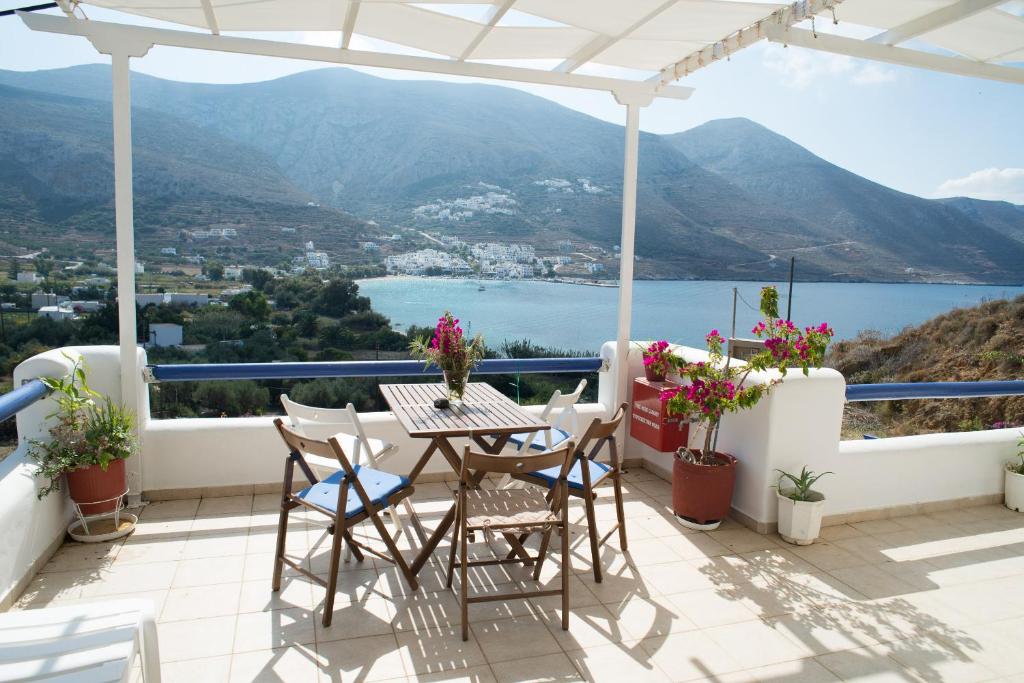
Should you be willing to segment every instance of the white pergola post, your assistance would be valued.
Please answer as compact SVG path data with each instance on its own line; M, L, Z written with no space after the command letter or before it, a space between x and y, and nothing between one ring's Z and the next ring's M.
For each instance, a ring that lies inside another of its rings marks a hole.
M121 378L121 394L123 403L139 415L139 393L142 388L141 371L138 365L135 281L135 248L134 243L131 108L129 54L115 51L112 55L112 105L115 209L118 311ZM131 503L141 499L142 481L142 461L141 452L126 462ZM141 430L137 430L137 438L141 437Z
M125 406L132 410L140 421L145 419L140 410L142 392L145 388L138 360L135 282L135 247L134 242L130 64L130 57L143 57L152 45L147 42L100 40L92 40L94 46L99 52L111 55L112 65L112 112L118 310L118 323L121 373L121 398ZM136 504L142 499L142 425L136 424L136 437L140 446L138 453L126 462L129 490L128 505Z
M651 97L626 96L617 92L615 96L618 102L626 106L625 146L623 174L623 189L620 252L620 263L617 336L616 341L616 404L625 400L628 392L629 375L628 358L631 330L634 257L638 173L639 121L640 108L648 105L652 101ZM612 405L608 408L613 413L617 405Z

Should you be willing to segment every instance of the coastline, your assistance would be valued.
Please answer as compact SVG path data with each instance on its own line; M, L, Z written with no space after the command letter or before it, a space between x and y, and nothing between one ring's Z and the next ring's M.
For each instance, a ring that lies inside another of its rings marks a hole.
M491 282L513 283L518 282L535 282L618 289L618 280L585 280L570 278L527 278L503 279L471 277L414 275L400 274L355 279L356 283L376 281L448 281L472 281L480 283ZM939 286L974 287L1004 287L1017 288L1024 287L1024 281L1017 283L1000 283L966 282L960 281L912 282L897 280L886 281L866 280L809 280L795 279L793 284L866 284L889 285ZM723 279L699 278L674 279L670 278L635 278L635 282L772 282L764 279L746 279L727 278Z
M618 280L601 281L593 280L578 280L570 278L526 278L504 279L469 277L413 275L403 274L401 275L388 275L355 279L356 284L365 282L378 281L418 281L422 280L433 281L460 281L475 282L481 284L488 282L537 282L574 285L618 289Z

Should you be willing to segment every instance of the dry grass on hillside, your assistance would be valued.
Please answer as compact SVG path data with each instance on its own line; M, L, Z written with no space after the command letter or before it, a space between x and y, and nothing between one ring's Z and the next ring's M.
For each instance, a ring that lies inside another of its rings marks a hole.
M1011 300L988 301L971 308L957 309L886 339L874 332L863 332L854 339L836 343L830 351L828 364L843 373L850 384L867 383L997 380L1024 379L1024 295ZM998 398L931 400L849 404L843 433L894 435L985 429L996 427L1024 425L1024 396Z

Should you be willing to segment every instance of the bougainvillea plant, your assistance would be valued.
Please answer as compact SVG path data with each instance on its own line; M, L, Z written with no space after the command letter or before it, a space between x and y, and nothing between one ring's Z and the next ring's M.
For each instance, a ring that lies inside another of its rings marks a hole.
M645 367L653 376L664 377L674 365L672 360L673 356L671 351L669 342L665 340L653 341L649 346L641 346L643 354L643 363Z
M688 416L704 430L703 450L684 448L681 454L689 462L708 465L718 464L713 452L713 445L723 414L753 408L782 378L747 386L746 381L751 372L775 369L784 377L790 368L799 367L806 376L812 367L821 367L825 353L834 333L827 323L801 329L788 320L778 319L778 293L775 287L764 287L761 291L760 309L765 318L752 329L753 334L764 341L764 349L743 364L727 359L723 348L725 340L716 329L705 336L709 355L706 361L687 363L675 356L671 356L679 373L687 384L661 393L670 414Z
M425 369L433 365L437 366L444 374L450 398L461 399L464 393L469 373L485 355L485 347L482 335L478 334L468 342L458 321L448 310L438 320L433 337L414 340L409 346L412 354L425 362Z

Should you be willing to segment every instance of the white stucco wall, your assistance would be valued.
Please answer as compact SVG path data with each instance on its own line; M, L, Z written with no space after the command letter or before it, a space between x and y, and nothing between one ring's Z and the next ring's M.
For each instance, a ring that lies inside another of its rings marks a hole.
M46 418L56 410L56 403L51 396L24 409L16 416L20 445L0 465L0 608L8 606L5 601L20 591L21 585L49 555L64 537L66 528L73 514L65 491L56 492L41 500L35 496L42 482L34 474L36 465L28 455L30 439L44 439L55 420ZM120 401L120 365L117 346L73 347L48 351L22 362L13 372L14 386L21 386L25 381L39 377L59 377L68 374L76 358L84 358L88 371L88 380L93 390ZM148 400L143 404L148 412Z

